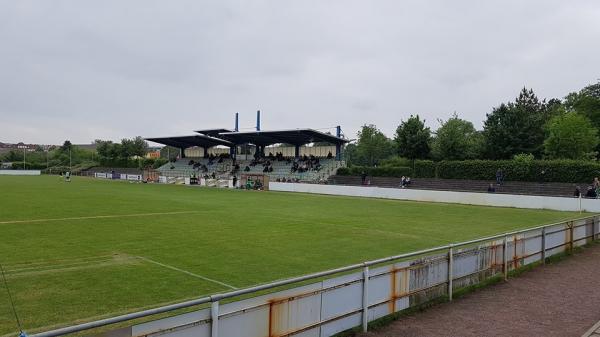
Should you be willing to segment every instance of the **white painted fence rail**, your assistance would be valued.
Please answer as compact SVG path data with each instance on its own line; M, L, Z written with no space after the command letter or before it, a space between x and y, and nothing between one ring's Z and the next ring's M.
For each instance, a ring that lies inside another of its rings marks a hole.
M34 176L41 175L41 171L39 170L0 170L0 175L29 176Z
M103 336L119 337L142 336L248 337L283 336L326 337L351 328L360 326L366 331L368 322L446 295L450 300L455 290L478 283L493 276L502 275L506 278L509 271L585 244L597 238L599 233L600 215L580 219L542 226L394 256L277 282L205 297L190 301L32 335L32 337L46 337L59 336L193 306L204 305L209 307L187 313L134 325L109 332ZM254 295L255 297L240 299L240 295ZM264 294L267 289L277 292ZM283 286L289 289L275 291Z
M600 212L600 199L581 199L577 198L519 195L488 193L461 192L409 189L362 186L329 185L313 184L285 183L269 182L270 191L280 191L349 196L379 198L418 201L454 203L463 204L502 207L509 207L535 209L546 209L564 211L577 211Z

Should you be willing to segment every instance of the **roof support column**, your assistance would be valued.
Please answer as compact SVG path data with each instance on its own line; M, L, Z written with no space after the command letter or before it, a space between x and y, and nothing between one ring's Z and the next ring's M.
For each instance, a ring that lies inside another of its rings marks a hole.
M180 158L183 158L181 159L185 158L185 148L180 148Z
M300 156L300 147L299 145L295 145L295 158L299 158Z
M203 147L203 156L204 158L208 158L209 157L208 152L208 147Z
M336 154L335 159L338 161L342 160L341 159L341 144L337 143L339 144L336 144Z
M256 145L255 148L255 152L254 157L257 158L260 156L260 145Z

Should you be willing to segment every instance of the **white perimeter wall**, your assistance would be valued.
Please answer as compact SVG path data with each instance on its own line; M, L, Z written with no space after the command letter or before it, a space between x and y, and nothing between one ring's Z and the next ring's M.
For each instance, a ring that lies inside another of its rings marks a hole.
M38 170L0 170L0 175L40 175L42 171Z
M392 199L417 201L438 202L491 206L537 209L546 209L564 211L579 211L581 201L581 210L589 212L600 212L600 200L594 199L584 199L560 197L553 197L518 195L486 193L460 192L391 188L387 188L364 186L351 186L284 183L270 182L268 187L272 191L280 191L349 196Z

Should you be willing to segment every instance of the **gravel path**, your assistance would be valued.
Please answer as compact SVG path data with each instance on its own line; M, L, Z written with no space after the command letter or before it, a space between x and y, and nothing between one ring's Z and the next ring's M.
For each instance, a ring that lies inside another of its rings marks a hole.
M358 336L385 337L397 336L408 337L435 336L558 336L563 337L568 336L579 337L600 320L600 244L596 244L560 262L539 267L518 277L467 295L450 303L445 303L428 309L424 312L402 318L383 328Z

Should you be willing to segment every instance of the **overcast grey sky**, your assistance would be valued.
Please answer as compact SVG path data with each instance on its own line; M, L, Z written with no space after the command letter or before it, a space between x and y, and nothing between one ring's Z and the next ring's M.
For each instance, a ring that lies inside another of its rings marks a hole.
M523 86L532 87L540 97L562 97L600 79L600 0L406 1L329 1L325 0L281 1L182 1L116 0L88 1L0 0L0 142L62 143L66 138L76 143L88 143L98 138L117 140L125 137L183 135L200 128L233 127L234 112L240 112L241 127L253 127L257 108L263 113L263 130L301 127L324 128L340 124L347 135L353 137L362 124L373 123L391 137L399 122L413 114L422 115L433 129L438 127L437 118L447 119L454 111L480 128L487 113L501 102L512 100Z

